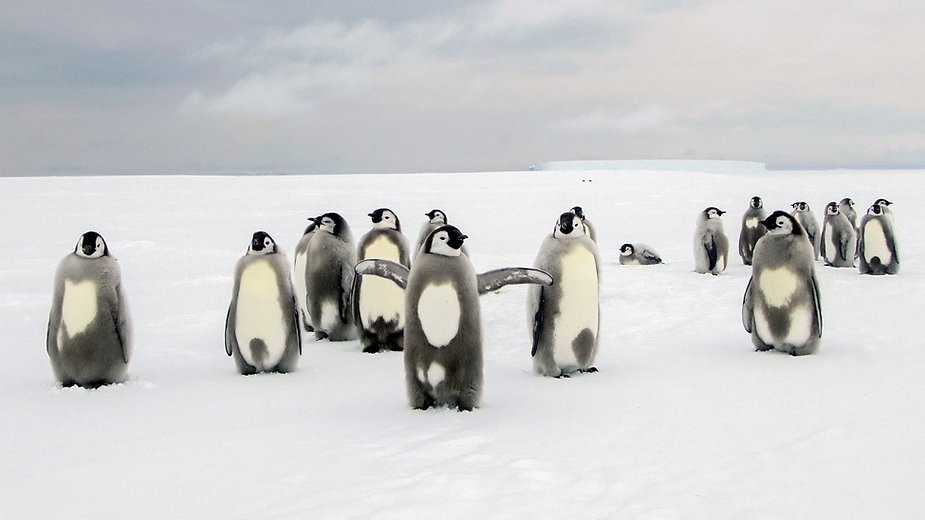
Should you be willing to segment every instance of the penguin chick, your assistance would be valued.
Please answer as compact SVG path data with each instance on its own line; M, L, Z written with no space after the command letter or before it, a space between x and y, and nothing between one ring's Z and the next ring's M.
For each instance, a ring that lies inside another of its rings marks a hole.
M316 340L344 341L356 339L353 304L354 266L356 262L356 248L350 228L345 219L337 213L326 213L314 219L317 229L308 246L307 267L307 304Z
M581 206L576 206L569 210L580 218L585 229L585 233L590 239L596 243L596 233L595 226L586 217L583 210Z
M308 285L308 246L315 233L317 226L313 220L309 219L310 221L295 249L294 256L294 268L293 272L295 293L298 304L300 315L300 322L305 331L309 332L313 332L314 330L311 324L311 317L307 303Z
M725 235L721 217L726 212L715 207L706 207L698 216L693 242L694 247L695 271L699 273L710 273L717 276L726 269L728 257L728 239Z
M890 211L887 207L890 203L884 199L878 199L861 219L859 245L859 262L858 266L860 273L877 275L888 274L898 274L900 266L900 260L893 226L894 222Z
M848 218L841 213L838 203L830 202L826 207L826 215L824 219L821 241L821 253L825 265L836 267L855 267L854 260L857 245L857 233Z
M633 244L627 243L620 246L620 256L619 261L621 265L653 265L663 263L661 255L648 245L639 243Z
M805 231L807 236L813 247L814 253L814 261L819 259L821 239L821 234L818 221L808 205L805 201L799 201L794 203L790 206L793 208L792 214Z
M739 254L745 266L752 265L753 252L756 243L767 231L765 227L759 223L767 217L762 200L759 196L755 196L750 199L749 206L743 215L738 245Z

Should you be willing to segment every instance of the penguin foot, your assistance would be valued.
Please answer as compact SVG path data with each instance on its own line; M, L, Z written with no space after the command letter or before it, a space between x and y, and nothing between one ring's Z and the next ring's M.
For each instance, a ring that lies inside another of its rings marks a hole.
M363 352L366 353L372 354L379 353L381 349L379 345L369 345L363 348Z
M314 330L315 339L316 341L320 341L328 338L328 334L323 331L317 330L315 332Z
M596 367L592 366L586 369L580 370L580 372L585 373L595 373L599 372L599 369Z

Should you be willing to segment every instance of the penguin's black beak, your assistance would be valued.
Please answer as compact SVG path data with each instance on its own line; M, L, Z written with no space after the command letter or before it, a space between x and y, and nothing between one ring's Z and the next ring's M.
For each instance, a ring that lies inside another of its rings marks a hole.
M771 230L776 228L776 220L770 217L769 217L764 220L758 222L766 228L766 229Z
M253 238L251 245L251 249L255 251L262 251L263 249L263 241L255 238L254 240Z
M447 243L451 247L454 249L460 249L463 244L465 239L469 238L467 235L460 233L456 235L451 237Z
M374 213L369 213L368 215L371 219L374 224L377 223L381 222L382 218L381 217L377 217Z

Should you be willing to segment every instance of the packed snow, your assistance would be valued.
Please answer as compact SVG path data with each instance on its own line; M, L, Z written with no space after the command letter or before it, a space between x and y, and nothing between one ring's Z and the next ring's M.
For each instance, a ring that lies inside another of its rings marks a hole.
M0 504L5 518L705 518L917 518L925 511L921 482L925 465L925 340L921 331L925 215L916 211L925 194L921 171L844 171L720 173L586 170L467 174L221 177L123 177L1 178L0 214L5 244L0 253L0 415ZM223 332L236 261L245 253L253 231L266 230L291 257L309 217L335 210L347 218L356 238L372 227L366 213L383 206L395 211L411 241L431 208L441 208L464 233L476 271L530 264L560 213L579 204L596 227L602 258L600 372L563 379L542 378L532 372L525 286L512 286L481 297L486 383L481 408L469 413L445 409L414 411L406 404L401 353L362 354L359 342L316 342L306 335L297 372L241 377L224 351ZM892 200L903 267L896 276L869 276L817 264L825 326L819 353L803 357L755 352L741 322L741 301L750 273L734 252L741 216L753 195L761 195L769 212L806 199L821 223L826 202L851 196L860 215L879 196ZM92 390L59 387L53 379L44 344L54 271L83 231L100 231L119 261L136 334L128 382ZM720 277L693 273L692 238L697 213L707 206L720 207L731 246L730 267ZM661 252L665 265L619 266L619 246L626 242L645 242Z

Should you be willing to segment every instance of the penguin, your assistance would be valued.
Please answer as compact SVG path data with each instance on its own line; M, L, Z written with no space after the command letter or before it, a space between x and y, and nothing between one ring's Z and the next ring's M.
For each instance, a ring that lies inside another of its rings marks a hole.
M599 287L600 263L597 245L585 234L585 228L580 218L573 211L561 214L553 231L542 243L534 264L535 268L548 272L556 282L550 287L531 286L528 293L528 319L533 334L532 353L534 372L547 377L566 377L575 372L597 372L596 368L592 366L598 350L600 325Z
M708 207L699 213L693 243L694 249L695 271L699 273L710 273L717 276L726 269L728 256L728 239L724 232L721 216L726 212L715 207Z
M892 215L887 207L890 203L884 199L878 199L861 219L859 232L859 262L858 266L860 273L877 275L888 274L897 274L900 266L900 261L894 232Z
M392 281L373 276L356 276L354 289L355 315L354 319L364 352L375 353L383 349L394 351L403 351L403 334L405 322L404 311L404 290ZM386 259L410 269L409 252L407 241L402 233L399 218L388 208L380 208L368 214L372 221L374 228L360 238L357 255L358 260L375 259Z
M756 243L768 230L759 223L767 217L767 213L763 207L763 202L760 197L754 196L750 200L748 209L743 214L738 246L739 254L744 264L748 266L752 264L753 251Z
M591 222L592 221L587 220L582 208L580 206L576 206L569 210L580 218L585 228L585 233L590 239L596 243L596 233L595 228Z
M65 387L77 385L87 389L124 381L132 348L132 332L131 321L122 285L120 268L102 236L94 231L87 231L79 239L73 252L64 257L57 268L46 336L46 348L55 378Z
M554 282L548 273L528 268L502 268L477 275L468 257L460 251L467 236L454 226L445 225L434 230L426 239L419 256L410 269L389 260L367 260L359 262L356 267L357 274L386 277L405 288L404 366L407 394L410 406L415 409L426 409L436 406L454 407L461 411L470 411L479 406L483 383L483 343L479 297L507 285L525 283L550 285Z
M429 218L421 227L413 254L413 258L417 257L425 241L431 232L440 227L448 224L448 218L442 210L434 209L424 214ZM465 244L461 250L464 255L468 256L468 251Z
M317 226L314 221L310 221L295 249L294 256L294 267L293 271L294 283L294 288L299 308L301 326L308 332L313 332L314 330L311 324L311 316L308 309L307 300L308 287L307 282L307 277L308 273L307 269L308 249L309 244L315 233Z
M245 255L236 263L232 297L226 317L225 330L225 353L234 359L238 371L245 376L261 372L274 372L287 373L295 370L301 353L301 332L299 310L291 281L288 261L271 237L265 231L257 231L253 235Z
M757 244L754 253L751 277L746 288L742 308L742 317L745 330L751 334L753 344L758 352L774 349L796 356L815 353L822 335L823 325L820 292L815 274L812 247L802 227L793 216L783 211L776 211L762 221L768 232Z
M791 206L793 209L792 214L795 218L802 226L806 232L807 237L813 246L814 254L814 260L818 260L820 251L821 235L818 221L811 210L808 204L804 201L793 202Z
M820 251L825 265L836 267L855 267L854 260L857 238L857 234L849 219L840 211L839 204L831 201L826 207L826 215L823 222Z
M856 231L858 227L858 221L857 214L854 208L855 204L851 198L846 197L846 198L841 199L838 206L840 211L849 221Z
M620 248L620 256L619 261L621 265L653 265L663 263L661 255L648 245L639 243L635 244L625 243Z
M352 234L349 226L342 216L336 213L326 213L314 219L317 229L308 246L307 265L307 305L311 318L316 340L344 341L356 339L353 304L354 266L356 262L356 250Z

